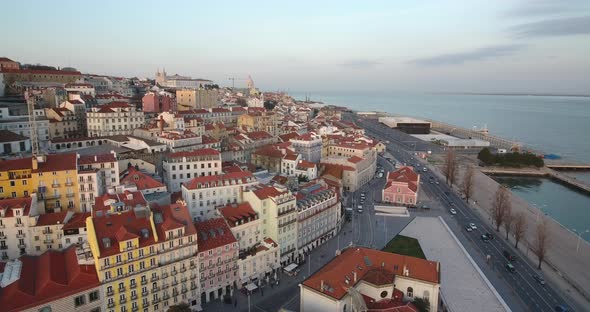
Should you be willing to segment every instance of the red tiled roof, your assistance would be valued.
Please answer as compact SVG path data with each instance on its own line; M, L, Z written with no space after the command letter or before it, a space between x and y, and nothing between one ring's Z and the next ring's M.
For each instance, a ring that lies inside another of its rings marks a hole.
M103 213L111 209L111 205L105 205L105 202L109 200L114 200L114 203L123 203L126 209L131 209L139 206L143 207L147 206L147 202L143 194L139 191L134 192L126 191L124 193L120 193L112 194L106 193L101 196L95 198L95 203L93 209L93 215L96 216L96 211L103 211Z
M341 255L337 256L306 280L302 283L307 287L339 300L347 294L347 290L351 285L346 283L346 275L351 280L351 284L353 285L366 278L376 279L375 273L368 274L376 269L379 270L389 271L388 275L403 277L404 269L408 270L408 278L416 279L430 283L440 284L440 279L439 264L436 262L372 249L361 247L351 247L344 250ZM325 286L329 286L333 291L323 290L321 288L322 280ZM354 271L357 275L357 282L353 281ZM393 284L395 279L392 279L389 284ZM366 264L368 259L371 265Z
M22 267L19 280L5 287L0 290L0 305L3 311L9 312L25 310L92 289L100 286L96 270L94 265L78 265L75 246L72 246L62 251L50 250L38 256L31 256L27 255L21 257Z
M33 173L40 172L67 171L65 170L76 170L77 156L75 153L71 153L67 154L54 154L46 155L46 162L38 162L38 169L32 171Z
M43 70L23 69L4 69L3 72L5 73L26 74L34 74L55 75L81 75L81 73L77 71L73 71L51 70Z
M211 137L204 135L202 137L202 144L215 144L219 142L219 141Z
M29 140L29 138L18 134L8 130L0 130L0 143L5 143L9 142L22 141Z
M220 175L204 176L197 177L193 179L188 183L182 186L190 190L191 189L196 189L205 188L206 183L210 187L223 186L226 180L227 181L235 180L239 183L247 183L246 179L251 178L255 181L255 179L252 173L248 171L243 171L239 172L233 172Z
M197 232L199 251L201 253L223 246L237 242L237 241L230 229L228 225L223 218L215 218L204 221L194 223Z
M272 138L272 135L265 131L255 131L254 132L250 132L246 133L247 137L253 140L258 140Z
M62 228L64 231L70 229L74 229L85 228L86 226L86 219L91 216L91 212L85 212L83 213L74 213L72 217L68 221Z
M264 199L269 198L276 197L281 195L287 193L287 191L280 191L276 188L273 186L263 186L259 188L258 188L253 191L256 196L260 199Z
M5 210L5 217L13 217L13 209L18 208L23 208L23 215L28 217L32 202L32 197L26 197L24 198L14 198L0 199L0 210Z
M196 231L192 218L186 206L178 203L173 203L173 204L160 207L161 206L155 205L152 207L154 214L160 214L162 217L162 223L159 222L158 218L155 218L155 224L159 239L161 240L165 238L165 232L168 231L184 227L184 235L194 235Z
M297 168L306 168L304 169L315 168L316 166L316 164L315 163L304 160L300 160L298 164L297 163Z
M356 163L355 164L360 162L364 159L362 158L357 156L353 156L349 158L348 161L352 163Z
M387 188L391 186L393 182L400 183L407 183L410 189L415 192L417 191L418 179L418 174L414 172L413 168L409 166L405 166L393 172L389 172L387 178L387 182L385 188Z
M284 159L288 160L293 161L297 160L298 156L298 154L293 153L289 153L284 156Z
M107 153L109 154L88 155L83 155L79 157L78 162L79 165L83 165L94 164L110 162L115 162L117 161L115 155L111 153Z
M258 219L258 215L252 208L248 202L244 202L239 204L229 204L223 207L219 208L221 215L226 219L230 226L230 227L234 227L238 225L239 221L243 221L244 224L252 220Z
M211 148L202 148L204 149L199 149L191 151L187 151L171 153L166 157L170 158L175 158L190 157L199 156L220 155L219 151L216 150Z
M55 225L60 223L63 224L65 218L68 212L66 211L64 212L48 213L39 215L37 222L37 226L42 226Z
M299 135L295 132L289 132L291 133L284 134L279 136L279 139L280 137L281 141L286 142L290 141L290 139L297 138L298 136Z
M150 176L145 174L138 170L133 167L129 167L127 170L127 175L120 180L121 184L127 184L125 183L135 184L138 190L145 190L164 187L164 184L156 180Z
M144 247L155 243L155 238L152 229L150 219L147 215L140 217L136 216L134 210L130 210L116 214L104 215L101 217L92 216L92 220L96 234L100 255L99 257L111 256L120 252L119 245L121 241L135 237L139 237L139 246ZM148 230L148 238L144 238L141 234L142 229ZM108 239L110 246L105 246L105 239Z

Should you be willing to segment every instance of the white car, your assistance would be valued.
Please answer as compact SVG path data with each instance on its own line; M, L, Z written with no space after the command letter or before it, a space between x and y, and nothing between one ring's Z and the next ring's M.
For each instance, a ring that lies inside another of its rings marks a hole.
M469 223L469 226L473 229L471 230L476 230L477 228L477 226L473 223Z
M452 208L449 210L452 215L456 215L457 213L455 209Z

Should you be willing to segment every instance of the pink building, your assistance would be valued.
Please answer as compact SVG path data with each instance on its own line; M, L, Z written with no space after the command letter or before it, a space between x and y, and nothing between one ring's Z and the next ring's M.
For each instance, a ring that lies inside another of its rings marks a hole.
M416 174L411 166L405 166L397 170L388 173L387 182L382 192L382 201L386 203L399 204L408 206L412 206L416 204L418 195L418 189L420 177L417 173Z
M221 298L225 295L231 295L239 280L238 267L239 246L237 241L230 229L224 218L216 218L194 223L198 236L199 256L201 291L201 304L217 299Z
M142 99L142 108L144 112L163 112L176 110L176 99L171 94L163 93L147 92Z

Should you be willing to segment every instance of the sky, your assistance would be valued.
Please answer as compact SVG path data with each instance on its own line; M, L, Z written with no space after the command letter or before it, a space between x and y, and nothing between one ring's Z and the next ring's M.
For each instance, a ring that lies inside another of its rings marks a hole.
M171 1L46 1L20 0L3 3L3 14L0 25L3 30L0 54L22 63L33 63L76 68L84 73L153 78L157 70L165 68L167 73L211 79L221 85L231 85L230 77L236 77L236 85L244 84L249 74L260 89L307 92L334 91L484 92L590 94L590 0L542 0L536 1L490 0L449 1L445 0L379 1Z

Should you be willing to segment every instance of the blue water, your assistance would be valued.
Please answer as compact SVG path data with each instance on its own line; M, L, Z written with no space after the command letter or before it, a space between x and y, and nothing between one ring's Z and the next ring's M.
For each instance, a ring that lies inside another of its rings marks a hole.
M517 141L536 150L559 155L566 158L590 163L590 144L586 138L590 130L590 97L476 95L397 93L376 92L302 93L290 93L297 99L304 99L307 94L313 100L322 101L326 104L346 106L355 110L374 110L417 117L428 118L467 128L487 126L491 134Z

